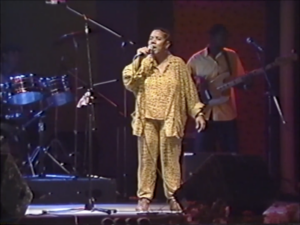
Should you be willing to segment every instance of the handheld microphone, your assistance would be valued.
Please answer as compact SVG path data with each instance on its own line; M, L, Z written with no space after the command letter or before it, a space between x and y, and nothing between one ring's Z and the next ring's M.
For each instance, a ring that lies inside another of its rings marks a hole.
M248 37L246 40L247 43L252 45L260 52L264 52L263 48L256 43L251 37Z
M54 5L66 3L66 0L46 0L45 3L50 5Z
M145 55L144 53L139 53L135 55L134 58L134 59ZM152 53L153 49L153 45L149 45L148 47L150 51L150 55Z
M150 54L152 54L154 49L154 47L151 43L151 45L148 46L150 47L148 47L150 51L149 55Z

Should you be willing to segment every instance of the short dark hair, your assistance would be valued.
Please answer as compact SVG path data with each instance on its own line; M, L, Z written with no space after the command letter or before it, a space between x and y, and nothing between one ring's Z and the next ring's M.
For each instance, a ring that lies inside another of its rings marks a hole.
M210 36L214 36L220 34L228 34L228 30L225 25L221 24L214 24L209 30L209 34Z
M164 33L166 37L166 41L167 40L171 42L171 33L168 29L161 27L157 27L153 29L153 31L156 30L158 30Z

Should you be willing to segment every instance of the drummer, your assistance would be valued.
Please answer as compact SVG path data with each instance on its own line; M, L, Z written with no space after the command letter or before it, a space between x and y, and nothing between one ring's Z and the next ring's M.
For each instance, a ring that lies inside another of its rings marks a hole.
M7 82L9 77L20 73L20 63L21 49L19 46L15 45L7 45L2 47L1 48L1 58L0 71L1 69L0 75L1 83L6 82Z

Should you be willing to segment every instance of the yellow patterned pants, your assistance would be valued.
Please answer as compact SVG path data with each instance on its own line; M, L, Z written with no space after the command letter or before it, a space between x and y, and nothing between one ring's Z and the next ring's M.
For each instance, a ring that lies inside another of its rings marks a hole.
M144 128L144 132L142 136L138 138L138 183L137 198L145 198L152 200L153 197L156 179L158 159L160 155L161 171L162 177L164 185L164 192L167 199L171 198L176 190L180 187L181 181L180 159L181 149L181 139L174 137L166 137L164 126L164 121L150 120L146 120Z

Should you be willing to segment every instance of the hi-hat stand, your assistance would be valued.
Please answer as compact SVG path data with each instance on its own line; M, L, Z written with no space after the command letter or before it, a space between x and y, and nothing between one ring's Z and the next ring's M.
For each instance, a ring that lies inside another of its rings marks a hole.
M45 124L44 120L46 111L52 106L50 105L44 109L35 114L32 119L31 119L26 123L23 126L23 130L36 120L38 120L39 145L35 148L32 154L28 158L22 165L24 166L28 163L31 173L31 175L37 177L35 176L42 177L44 174L44 160L45 156L47 156L62 170L67 174L71 174L70 171L65 168L49 151L53 144L57 142L57 144L61 147L59 142L57 140L53 140L48 144L50 145L45 145ZM38 165L39 163L38 170L38 174L36 173L34 168Z

